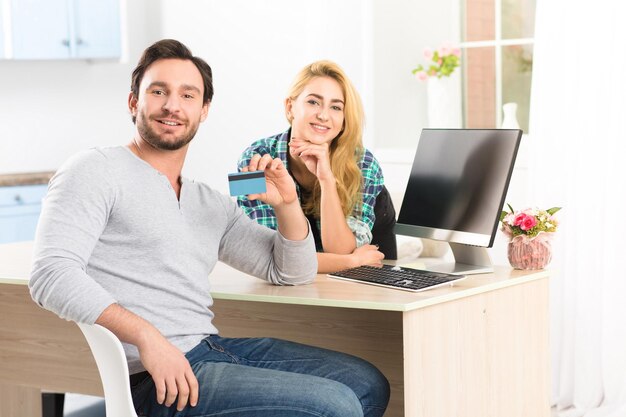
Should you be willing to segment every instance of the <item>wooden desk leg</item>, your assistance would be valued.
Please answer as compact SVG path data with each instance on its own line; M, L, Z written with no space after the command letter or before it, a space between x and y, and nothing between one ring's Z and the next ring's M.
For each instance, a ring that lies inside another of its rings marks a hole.
M25 387L0 383L0 417L24 416L33 417L42 417L42 408L41 391L36 388Z

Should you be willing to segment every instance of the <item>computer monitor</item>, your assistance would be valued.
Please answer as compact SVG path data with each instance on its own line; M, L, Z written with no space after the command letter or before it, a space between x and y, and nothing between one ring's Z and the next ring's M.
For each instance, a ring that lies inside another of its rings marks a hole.
M427 266L428 270L465 274L491 272L493 268L486 248L492 247L498 227L499 218L507 192L522 134L520 129L424 129L419 140L409 179L395 229L397 234L419 237L449 242L455 259L455 263Z

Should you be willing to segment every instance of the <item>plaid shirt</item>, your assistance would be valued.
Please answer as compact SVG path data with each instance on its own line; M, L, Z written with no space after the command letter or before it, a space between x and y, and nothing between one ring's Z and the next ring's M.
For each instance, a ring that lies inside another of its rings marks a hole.
M374 207L376 199L383 187L384 181L382 171L377 161L371 153L365 149L361 158L358 163L362 173L364 184L362 192L362 203L360 207L355 207L351 215L347 216L346 221L348 226L354 234L358 247L371 242L372 236L371 232L375 220ZM243 152L238 162L239 171L249 164L250 160L254 154L270 154L272 158L280 158L288 171L288 144L290 137L290 130L287 131L268 138L261 139L255 142ZM238 196L237 202L247 215L261 224L276 230L277 223L274 211L272 207L257 200L253 201L248 200L246 196ZM300 187L294 177L298 197L301 202L301 194ZM317 225L319 230L322 230L318 218Z

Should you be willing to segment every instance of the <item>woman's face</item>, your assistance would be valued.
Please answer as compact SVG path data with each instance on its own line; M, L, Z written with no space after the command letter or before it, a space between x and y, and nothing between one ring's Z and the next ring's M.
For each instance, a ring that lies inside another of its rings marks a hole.
M294 100L287 98L286 103L286 110L292 126L292 138L308 141L317 144L329 143L342 131L344 120L344 109L345 101L341 87L337 81L329 77L315 77L306 85L298 97Z

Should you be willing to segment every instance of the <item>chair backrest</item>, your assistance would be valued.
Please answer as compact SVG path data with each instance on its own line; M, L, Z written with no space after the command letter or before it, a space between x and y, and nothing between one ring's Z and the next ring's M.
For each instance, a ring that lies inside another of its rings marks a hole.
M371 244L377 244L380 250L385 256L385 260L398 260L396 235L394 229L396 222L396 213L392 199L388 190L384 185L376 199L374 208L375 220L372 230L372 239Z
M137 417L133 404L130 388L129 373L124 351L121 343L117 337L107 329L97 324L92 325L77 323L83 333L89 345L97 365L100 375L104 391L106 412L107 416L124 417Z

